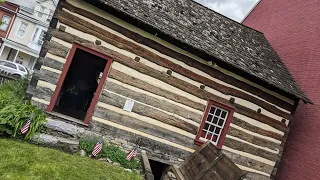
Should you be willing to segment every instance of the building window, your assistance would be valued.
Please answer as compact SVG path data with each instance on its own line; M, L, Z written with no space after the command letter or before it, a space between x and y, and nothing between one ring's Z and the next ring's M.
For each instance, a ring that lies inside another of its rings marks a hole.
M44 6L40 6L40 7L37 13L37 17L39 18L43 18L43 17L45 14L45 10L46 8Z
M219 148L221 148L227 132L231 121L233 116L234 110L233 108L213 101L209 101L206 111L196 137L195 142L195 143L199 145L207 141L211 141L214 144Z
M47 20L49 22L50 22L53 16L54 12L53 10L50 10Z
M23 38L26 32L28 24L24 22L22 22L21 21L20 26L18 30L16 35L19 37Z
M0 26L0 30L5 31L6 31L9 25L11 18L10 16L4 15L3 16L1 21L2 23Z
M36 28L31 40L32 42L37 44L42 45L43 43L43 41L45 33L42 29L38 28Z

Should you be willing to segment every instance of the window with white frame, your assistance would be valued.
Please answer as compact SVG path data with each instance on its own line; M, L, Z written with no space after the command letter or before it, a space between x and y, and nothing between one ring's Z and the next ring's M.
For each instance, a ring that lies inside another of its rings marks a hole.
M195 140L196 144L200 144L206 142L206 141L210 141L218 147L221 148L228 129L230 123L233 115L234 109L231 107L213 101L209 101L208 105L206 109L204 117L199 129Z
M1 20L2 24L0 26L0 30L5 31L6 31L8 27L11 20L11 17L6 15L3 15L2 19Z
M43 18L44 17L46 8L44 6L40 6L40 7L37 13L37 17L39 18Z
M54 12L53 10L50 10L47 20L49 22L50 22L53 16Z
M43 29L36 27L38 28L36 28L31 40L32 42L37 44L42 45L43 43L43 41L45 33Z
M20 25L20 26L16 34L17 36L23 38L26 32L28 25L29 24L25 22L21 22Z

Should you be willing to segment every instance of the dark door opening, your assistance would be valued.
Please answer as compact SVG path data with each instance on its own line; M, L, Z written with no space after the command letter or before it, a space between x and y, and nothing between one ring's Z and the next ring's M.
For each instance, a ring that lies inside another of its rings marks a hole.
M154 175L154 180L161 180L162 175L164 171L168 168L170 167L168 166L170 165L166 164L156 161L149 159L149 161L153 175Z
M106 66L107 61L102 58L77 48L73 57L69 68L66 75L60 91L54 106L53 111L72 117L77 119L84 120L86 116L89 107L96 91L101 77Z

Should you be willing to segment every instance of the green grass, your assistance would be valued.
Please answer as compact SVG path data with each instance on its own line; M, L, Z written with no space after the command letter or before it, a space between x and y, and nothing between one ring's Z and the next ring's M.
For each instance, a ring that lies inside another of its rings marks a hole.
M106 163L84 157L77 156L64 153L58 150L41 147L24 142L20 140L6 139L0 139L0 179L3 180L58 180L84 180L88 179L93 180L142 180L142 177L134 173L125 172L121 167L113 166Z

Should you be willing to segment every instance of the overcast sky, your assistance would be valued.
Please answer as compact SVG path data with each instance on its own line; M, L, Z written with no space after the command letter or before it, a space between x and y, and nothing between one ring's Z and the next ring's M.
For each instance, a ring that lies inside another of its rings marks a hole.
M259 0L195 0L195 1L200 3L219 13L224 15L236 21L241 22L243 19L247 14Z

